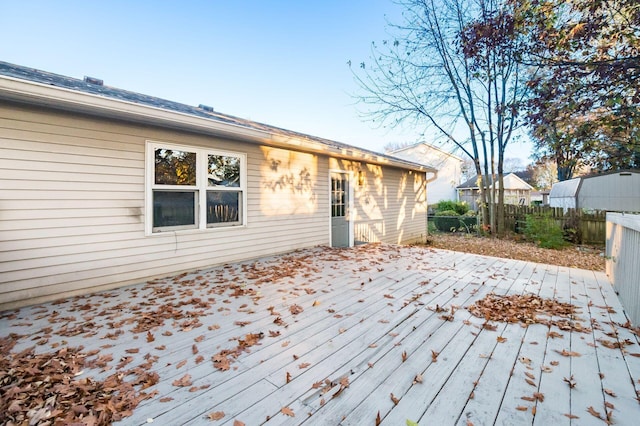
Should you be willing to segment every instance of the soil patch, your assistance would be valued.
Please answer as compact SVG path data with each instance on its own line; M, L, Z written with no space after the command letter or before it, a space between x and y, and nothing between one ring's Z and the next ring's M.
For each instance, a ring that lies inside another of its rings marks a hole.
M570 246L561 250L543 249L533 243L528 242L477 236L468 234L434 234L427 237L427 245L436 248L526 261L591 270L604 271L605 265L604 250L599 248Z

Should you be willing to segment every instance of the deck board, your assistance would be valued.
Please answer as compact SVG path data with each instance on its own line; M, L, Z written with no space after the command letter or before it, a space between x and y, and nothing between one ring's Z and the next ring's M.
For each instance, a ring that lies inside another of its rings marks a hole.
M616 425L635 424L640 411L636 393L640 390L640 344L605 273L417 247L368 245L347 249L317 248L209 269L120 289L1 313L0 338L13 333L17 342L14 353L34 345L39 353L64 346L79 346L114 356L106 371L88 370L84 374L99 380L119 370L116 364L129 355L132 361L120 370L143 364L147 355L158 358L150 368L159 374L160 382L150 388L158 395L143 402L118 425L162 424L233 424L236 419L248 425L374 425L378 412L383 425L406 424L407 419L425 424L603 424L586 410L591 407L604 417L609 410ZM495 330L483 327L486 319L473 316L466 308L490 293L506 295L531 293L577 305L581 324L591 328L585 333L539 324L526 326L492 321ZM215 369L211 357L223 349L234 349L248 333L264 333L258 343L239 353L226 372ZM142 331L133 329L164 315L169 309L172 314ZM172 384L189 373L193 389ZM215 422L206 416L221 411L225 416ZM302 308L300 313L290 311L294 304ZM567 382L572 376L576 385L572 389ZM531 400L535 392L544 399Z

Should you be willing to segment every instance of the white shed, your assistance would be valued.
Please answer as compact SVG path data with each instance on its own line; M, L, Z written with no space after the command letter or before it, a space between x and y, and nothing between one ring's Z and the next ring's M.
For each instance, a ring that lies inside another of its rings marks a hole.
M626 212L640 212L640 170L625 170L579 177L554 184L549 195L549 202L551 207L561 207L566 210L570 208Z

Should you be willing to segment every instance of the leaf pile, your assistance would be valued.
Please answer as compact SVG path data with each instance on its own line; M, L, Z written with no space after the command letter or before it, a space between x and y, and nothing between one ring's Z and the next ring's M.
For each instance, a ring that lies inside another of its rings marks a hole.
M86 359L88 355L82 351L82 347L61 348L55 352L36 354L33 347L16 354L3 351L6 355L0 358L0 387L2 394L0 401L0 424L59 425L73 424L96 425L110 424L132 414L132 411L141 401L152 397L154 393L147 393L136 390L138 384L143 389L153 385L159 380L157 374L138 370L120 371L109 376L103 381L97 381L90 378L77 378L90 363ZM133 379L127 382L122 379L133 374ZM6 350L7 344L1 346Z
M588 330L575 320L576 309L573 305L555 300L542 298L533 294L501 296L494 294L489 294L467 308L474 316L488 320L511 323L555 325L563 330L571 330L584 332ZM563 319L550 319L555 316Z

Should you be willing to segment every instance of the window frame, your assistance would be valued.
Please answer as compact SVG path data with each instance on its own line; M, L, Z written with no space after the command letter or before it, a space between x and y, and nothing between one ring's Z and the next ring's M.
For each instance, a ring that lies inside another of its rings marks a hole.
M163 234L169 232L200 232L210 230L246 227L247 221L247 158L245 153L231 151L219 149L169 143L147 140L146 144L145 167L145 232L147 236ZM196 154L196 185L168 185L155 183L155 152L158 149L192 152ZM195 224L159 227L154 227L154 191L181 192L194 192L196 198L194 210ZM238 193L239 208L238 217L238 222L207 223L207 192L229 192ZM209 155L232 157L238 158L240 165L240 183L238 187L209 186L208 173Z

